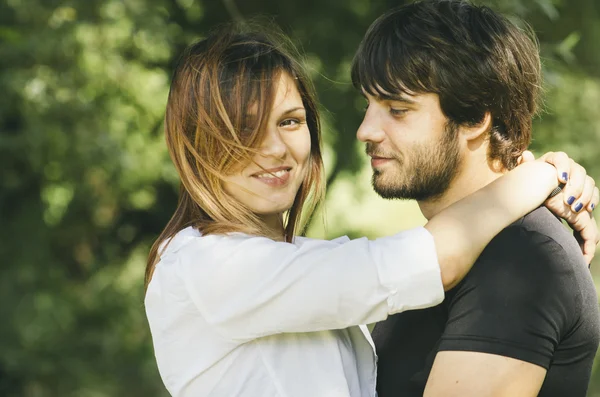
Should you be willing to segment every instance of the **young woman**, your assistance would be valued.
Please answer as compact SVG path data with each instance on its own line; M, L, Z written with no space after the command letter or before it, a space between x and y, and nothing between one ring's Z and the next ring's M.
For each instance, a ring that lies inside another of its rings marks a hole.
M374 240L341 238L330 242L295 236L323 196L319 117L311 85L297 61L278 41L260 33L238 33L224 28L189 48L182 57L174 75L167 106L166 131L168 147L182 183L178 208L152 249L147 268L145 303L160 373L169 392L177 397L222 396L373 396L375 392L376 357L365 324L380 321L393 313L435 305L443 300L444 292L462 279L487 243L502 229L543 202L558 184L556 168L540 161L527 162L485 188L455 204L431 219L425 226Z

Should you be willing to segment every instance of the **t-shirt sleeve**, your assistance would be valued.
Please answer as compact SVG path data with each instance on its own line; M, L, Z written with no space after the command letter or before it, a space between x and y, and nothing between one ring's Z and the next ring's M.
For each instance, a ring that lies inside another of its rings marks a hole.
M573 289L578 287L564 262L570 260L565 251L559 244L545 235L516 226L503 230L484 251L466 278L447 295L448 319L438 350L443 351L472 351L506 356L535 364L548 369L558 342L568 326L576 306Z

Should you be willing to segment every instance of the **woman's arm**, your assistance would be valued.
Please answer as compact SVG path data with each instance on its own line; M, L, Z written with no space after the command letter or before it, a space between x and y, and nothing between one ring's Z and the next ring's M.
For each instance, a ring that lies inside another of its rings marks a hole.
M503 229L544 202L558 183L556 167L544 162L535 161L524 163L478 191L453 204L431 218L425 227L434 237L443 283L445 290L451 289L465 276L490 240Z
M299 245L274 241L267 238L238 234L188 237L176 236L161 257L146 293L146 309L150 316L172 312L174 307L185 307L186 300L191 298L199 313L193 311L178 321L197 321L198 314L224 338L241 342L272 334L294 332L306 332L346 328L350 326L380 321L393 313L432 306L442 302L444 295L433 237L423 227L372 240L361 238L340 243L323 240L308 240Z

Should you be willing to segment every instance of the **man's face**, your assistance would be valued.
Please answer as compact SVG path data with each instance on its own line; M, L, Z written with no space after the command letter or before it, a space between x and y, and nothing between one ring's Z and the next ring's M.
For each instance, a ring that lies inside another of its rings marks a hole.
M371 163L373 170L372 183L375 191L383 198L413 199L421 201L434 199L445 193L458 171L461 164L461 153L457 127L451 126L441 110L438 96L434 94L421 94L410 96L404 94L398 97L392 96L383 98L365 95L368 105L364 119L357 133L357 137L361 142L365 142L367 154L372 158Z

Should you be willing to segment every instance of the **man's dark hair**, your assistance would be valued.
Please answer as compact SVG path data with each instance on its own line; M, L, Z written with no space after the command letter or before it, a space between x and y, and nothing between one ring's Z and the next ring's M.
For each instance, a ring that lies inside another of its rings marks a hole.
M490 112L493 119L488 157L493 160L500 160L506 169L514 168L520 155L530 143L532 119L535 114L541 85L539 50L535 36L529 28L522 30L507 19L485 6L476 6L464 0L435 0L415 2L392 10L381 16L371 25L359 47L352 64L352 80L355 87L375 96L406 94L433 93L438 95L442 111L452 124L473 126L483 121L486 112Z

